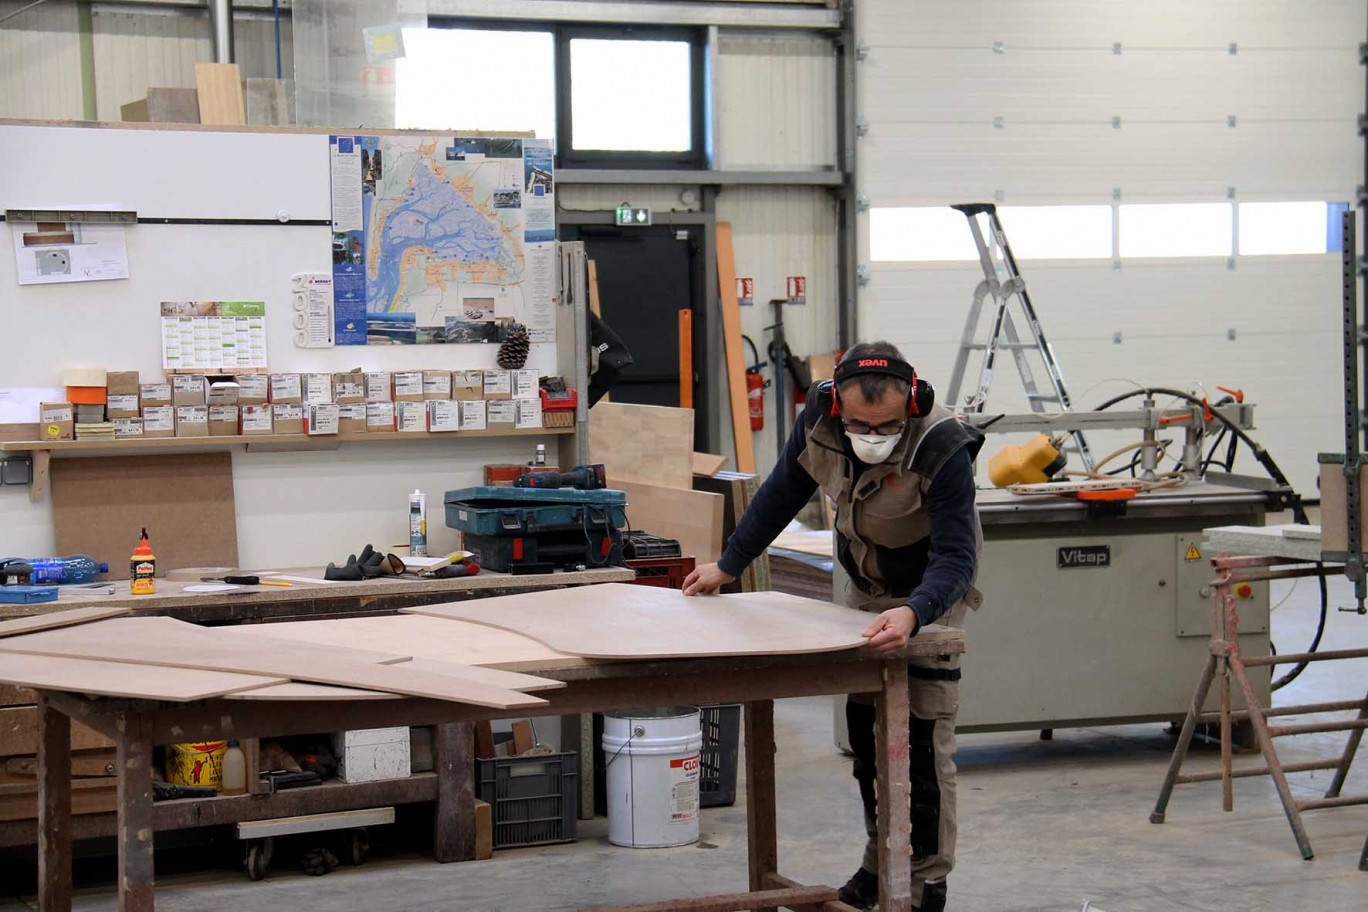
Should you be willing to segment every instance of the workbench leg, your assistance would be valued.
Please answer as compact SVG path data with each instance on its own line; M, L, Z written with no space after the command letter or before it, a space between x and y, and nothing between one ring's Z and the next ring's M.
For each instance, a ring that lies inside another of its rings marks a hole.
M579 757L580 773L578 780L577 811L578 819L585 820L594 818L595 803L593 767L594 753L593 725L594 717L592 713L560 715L562 752L575 752Z
M38 812L39 845L38 850L39 873L38 900L40 912L69 912L71 907L72 845L71 770L70 739L71 724L69 718L51 706L44 695L38 696L38 766L40 802Z
M1191 699L1190 705L1168 767L1155 807L1150 816L1150 823L1161 825L1164 821L1167 807L1183 762L1189 750L1193 736L1215 673L1217 659L1215 653L1209 653L1206 658L1199 681Z
M437 800L434 821L434 859L442 863L474 860L476 856L476 832L473 765L474 747L474 725L469 723L447 723L434 726L434 765L437 775Z
M152 745L142 716L134 712L116 716L118 733L116 777L117 782L118 816L117 827L119 912L151 912L154 907L154 852L152 822Z
M883 686L876 703L875 754L878 766L876 779L879 895L881 912L906 912L911 909L911 857L909 707L908 675L905 659L882 662Z
M1233 800L1231 710L1231 686L1229 664L1224 657L1218 659L1218 667L1216 672L1220 682L1220 717L1219 722L1220 744L1220 762L1222 778L1222 789L1223 811L1233 812Z
M749 889L754 892L769 889L767 877L778 872L775 779L774 709L772 700L746 702L744 710L749 872Z

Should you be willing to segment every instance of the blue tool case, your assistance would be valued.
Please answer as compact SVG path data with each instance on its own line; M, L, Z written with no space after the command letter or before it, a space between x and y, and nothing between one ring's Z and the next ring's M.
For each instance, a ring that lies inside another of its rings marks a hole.
M626 526L626 497L623 491L604 489L597 490L520 488L499 486L478 486L445 492L444 501L447 526L472 535L489 536L505 536L577 529L587 531L615 531Z

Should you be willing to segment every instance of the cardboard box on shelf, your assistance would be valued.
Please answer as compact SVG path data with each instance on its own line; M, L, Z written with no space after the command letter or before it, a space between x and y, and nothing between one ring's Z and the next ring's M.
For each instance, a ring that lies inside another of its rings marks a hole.
M171 382L172 390L172 405L180 407L203 406L207 405L207 392L208 388L206 378L202 375L179 375L173 375Z
M366 419L367 433L393 433L395 429L395 403L387 401L366 403Z
M515 427L516 421L516 402L512 400L498 400L486 402L486 420L487 428L491 430L498 429L511 429Z
M175 436L175 408L169 405L145 406L142 411L143 423L143 436L147 438L158 438Z
M452 372L452 386L453 398L462 401L470 401L483 399L483 370L459 370Z
M353 403L338 406L338 433L345 435L364 434L368 432L367 419L367 407L365 403Z
M40 403L39 412L39 437L45 440L74 440L75 412L72 403L61 403Z
M484 393L483 398L489 400L503 400L512 399L512 376L510 371L504 370L485 370L484 375Z
M196 406L179 406L175 408L175 437L202 437L209 436L209 408L203 404Z
M238 406L253 406L265 404L269 401L269 377L264 374L242 374L234 377L239 386L238 397Z
M272 406L264 404L246 405L240 407L240 416L239 433L245 436L258 435L269 435L273 433L274 424L272 414Z
M312 436L337 434L339 429L339 406L335 403L316 403L307 405L305 419L305 433Z
M402 401L395 403L396 425L397 431L401 433L425 433L427 429L427 402L416 402Z
M303 401L305 405L326 404L334 402L333 377L331 373L305 373L300 376L303 390Z
M210 378L208 386L206 404L210 406L237 406L239 402L239 395L240 387L234 380L228 379Z
M138 371L111 371L106 374L107 396L126 395L138 396L139 392L140 380Z
M143 429L144 423L142 417L119 417L113 419L115 439L131 439L143 437Z
M486 402L482 400L459 401L460 431L486 430Z
M137 418L141 416L139 396L137 392L130 394L111 394L108 398L106 412L108 419L112 421L121 418Z
M366 400L365 375L359 368L351 371L334 373L332 379L334 401L341 405L363 404Z
M170 382L156 382L158 383L140 384L139 390L140 408L167 406L173 405L172 389Z
M422 371L423 379L423 396L425 400L448 400L452 398L451 391L452 376L450 371L442 370L426 370Z
M539 372L534 370L514 370L512 374L512 396L516 399L539 398Z
M279 435L303 434L305 430L305 406L299 403L278 403L272 405L273 433Z
M275 404L299 404L303 402L301 376L297 373L270 374L270 403Z
M394 402L422 402L424 397L423 386L423 371L418 371L393 372L393 387L392 398Z
M428 430L433 433L442 432L452 432L460 430L459 408L456 400L444 399L446 400L430 400L426 403L428 408Z
M209 436L237 436L239 428L239 407L235 405L210 405L208 409Z
M368 403L377 402L393 402L392 377L389 371L365 372L365 398Z
M521 399L515 400L517 407L517 415L515 427L519 429L534 428L539 428L543 426L542 419L542 406L540 398L533 399Z

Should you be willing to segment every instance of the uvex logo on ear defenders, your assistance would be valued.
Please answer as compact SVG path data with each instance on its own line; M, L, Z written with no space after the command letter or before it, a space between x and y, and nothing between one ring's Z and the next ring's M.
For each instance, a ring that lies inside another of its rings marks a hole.
M908 384L907 415L917 417L928 414L934 405L934 389L930 383L918 377L914 368L908 363L899 359L891 358L846 358L839 362L834 369L832 389L833 393L831 415L840 415L839 387L847 380L863 375L877 374L897 378Z

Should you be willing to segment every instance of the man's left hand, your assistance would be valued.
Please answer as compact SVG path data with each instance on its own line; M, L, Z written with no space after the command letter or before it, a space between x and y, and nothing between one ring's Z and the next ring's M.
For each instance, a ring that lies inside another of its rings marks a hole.
M910 607L904 605L887 610L880 614L862 635L868 639L867 646L872 652L880 654L895 652L904 648L919 626L918 619Z

